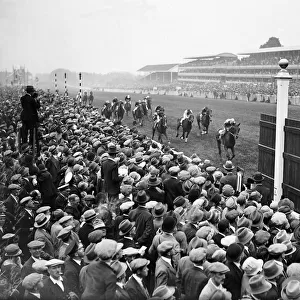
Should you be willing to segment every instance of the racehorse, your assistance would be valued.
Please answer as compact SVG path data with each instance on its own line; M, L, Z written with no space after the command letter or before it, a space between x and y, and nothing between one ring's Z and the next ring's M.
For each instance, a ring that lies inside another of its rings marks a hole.
M130 101L125 101L125 105L124 106L126 114L127 118L128 116L128 114L131 110L131 105Z
M144 115L145 116L149 117L148 116L148 111L147 102L146 101L142 101L140 105Z
M211 120L211 110L203 114L199 113L198 113L196 117L199 130L201 133L202 134L208 134L208 130ZM202 132L201 130L202 127Z
M140 125L141 126L143 126L144 122L144 108L143 110L142 105L140 105L136 107L132 112L134 120L134 124L135 126L138 122Z
M222 158L221 151L221 144L223 144L225 152L226 152L226 156L228 160L232 160L235 156L235 152L234 147L240 131L240 124L241 123L233 125L227 132L226 130L225 134L220 138L219 130L216 136L218 147L220 158ZM232 155L230 158L229 149L231 150Z
M179 138L184 139L187 144L189 134L192 128L192 124L194 120L194 115L192 114L190 114L188 118L187 118L182 121L182 126L181 123L181 119L180 117L177 121L177 133L176 137L180 136L179 135L179 129L181 125L183 130L181 137Z
M106 119L110 119L112 115L111 103L110 105L110 103L102 107L101 111L101 115L103 115Z
M117 121L122 121L124 116L125 111L123 102L120 101L116 106L115 108L114 115Z
M167 120L166 116L162 116L159 121L154 125L153 124L152 131L152 139L154 139L155 131L157 131L158 135L158 142L163 143L162 136L164 135L168 141L169 144L170 142L170 141L167 135L167 131L166 133L167 127Z

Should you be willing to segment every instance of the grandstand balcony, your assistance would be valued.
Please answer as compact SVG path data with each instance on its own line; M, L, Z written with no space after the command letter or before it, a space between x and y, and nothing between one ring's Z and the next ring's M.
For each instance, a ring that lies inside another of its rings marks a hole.
M140 80L143 81L148 81L158 83L171 83L175 80L177 80L178 74L178 64L165 64L163 65L149 65L145 66L137 71L138 72L144 77Z

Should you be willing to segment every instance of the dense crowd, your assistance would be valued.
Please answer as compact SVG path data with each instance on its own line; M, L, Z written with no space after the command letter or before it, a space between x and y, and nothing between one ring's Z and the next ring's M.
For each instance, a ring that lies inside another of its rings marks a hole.
M199 300L220 299L300 299L300 216L294 209L294 203L287 198L274 202L270 190L265 186L263 175L257 172L250 178L243 178L243 170L228 160L220 170L208 160L195 154L190 157L158 143L139 133L136 127L130 128L101 116L98 109L91 106L83 106L81 101L59 96L54 97L42 91L36 92L28 86L25 94L19 100L20 92L11 88L1 88L0 108L2 113L0 127L1 146L0 153L0 259L0 299L24 299L57 300L64 299L101 300L126 299L130 300L163 299ZM33 127L38 128L37 135L41 147L36 147L27 138ZM19 129L18 122L20 115L23 127L29 119L33 125L27 133ZM19 138L18 130L23 136Z
M225 58L201 59L197 59L181 65L182 66L250 66L273 65L278 65L279 60L282 58L288 59L290 65L299 65L300 61L300 57L297 55L287 55L283 54L283 57L275 56L269 56L271 55L266 56L261 54L254 54L247 57L244 57L240 59L234 58Z

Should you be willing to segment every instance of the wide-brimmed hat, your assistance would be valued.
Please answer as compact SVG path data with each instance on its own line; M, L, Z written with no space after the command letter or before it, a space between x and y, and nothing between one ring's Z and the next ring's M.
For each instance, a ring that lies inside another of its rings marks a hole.
M22 251L17 244L10 244L4 248L5 256L8 257L13 257L20 256L22 253Z
M251 277L249 281L249 285L248 292L249 292L254 295L259 294L266 292L270 290L272 286L271 283L267 282L263 275L256 275L252 277Z
M254 177L252 177L255 182L262 182L264 180L264 176L261 174L263 173L257 172L252 176Z
M161 217L166 213L167 209L166 205L162 204L164 203L158 202L154 207L152 210L152 213L153 217L157 217L155 218Z
M115 144L111 143L109 143L108 146L108 152L107 150L108 154L115 154L119 152Z
M293 254L297 249L292 243L291 241L284 241L282 244L286 245L287 249L284 254L286 255L284 256L287 256Z
M38 214L35 218L34 228L35 226L35 228L39 228L45 225L46 224L47 224L51 217L51 215L46 215L43 213Z
M127 269L127 264L122 262L116 261L114 261L110 266L113 270L117 278L118 278L124 274Z
M174 295L175 291L175 287L163 285L161 285L155 289L153 293L153 297L158 297L158 298L163 300L168 299L173 295Z
M250 229L245 227L240 227L235 233L235 234L237 237L237 241L240 243L245 245L250 242L254 235L254 234Z
M257 274L261 272L264 262L262 259L254 259L256 258L249 256L244 262L242 266L242 268L244 271L248 276L252 276Z
M281 296L283 300L300 300L300 281L296 279L292 279L294 280L290 280L285 286L284 285L281 292Z
M131 222L127 219L123 220L119 225L119 235L121 236L125 235L131 231L134 227L135 223L133 222Z
M31 93L35 92L35 90L33 86L31 85L27 85L25 89L25 90L27 93Z
M282 274L283 270L283 265L279 262L275 260L269 260L263 265L263 269L264 277L267 279L273 279L279 275Z
M134 198L135 202L137 202L139 204L145 204L149 199L149 197L144 190L142 190L138 191L138 192L135 199Z
M273 243L275 244L276 243L282 243L286 241L290 241L291 239L291 235L290 235L285 231L287 230L279 230L276 235L273 239Z
M148 182L147 180L148 186L156 186L160 185L162 181L161 178L160 178L156 176L151 175L148 180Z
M228 171L230 171L234 169L235 167L231 161L226 161L224 165L223 166L224 169Z
M84 220L87 221L91 220L97 217L96 213L94 209L90 209L86 211L83 213Z

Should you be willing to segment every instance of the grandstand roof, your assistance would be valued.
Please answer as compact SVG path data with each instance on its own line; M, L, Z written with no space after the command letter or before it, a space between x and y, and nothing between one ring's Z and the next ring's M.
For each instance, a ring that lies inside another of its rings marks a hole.
M179 65L178 63L176 64L170 64L152 65L147 65L142 68L137 71L139 72L166 72L170 71L175 67Z
M238 55L247 55L263 53L283 52L292 51L300 51L300 46L290 46L286 47L280 47L262 48L257 50L251 51L246 52L238 53Z
M237 58L237 55L236 55L232 53L229 53L225 52L223 53L222 53L215 55L200 56L194 57L188 57L184 59L201 59L218 58Z

